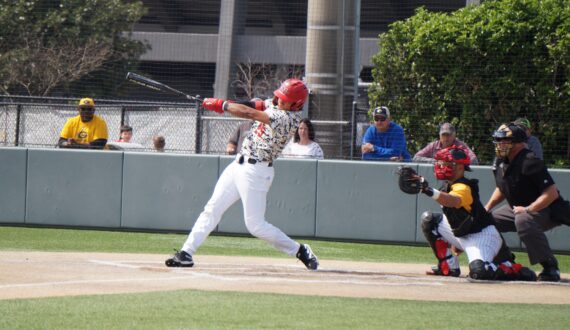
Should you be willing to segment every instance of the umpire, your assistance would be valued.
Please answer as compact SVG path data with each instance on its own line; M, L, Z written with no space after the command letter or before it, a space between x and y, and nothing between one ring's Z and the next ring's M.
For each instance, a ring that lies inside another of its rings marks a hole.
M537 158L526 146L527 135L523 129L513 123L501 125L493 134L496 156L493 166L496 188L485 207L488 211L506 199L508 203L496 209L492 213L497 222L497 228L502 232L509 232L516 231L526 247L530 262L533 265L539 263L543 266L543 270L538 276L538 281L560 282L560 274L557 261L550 247L546 236L544 232L561 224L551 219L554 215L550 207L553 202L562 200L552 178L542 160Z

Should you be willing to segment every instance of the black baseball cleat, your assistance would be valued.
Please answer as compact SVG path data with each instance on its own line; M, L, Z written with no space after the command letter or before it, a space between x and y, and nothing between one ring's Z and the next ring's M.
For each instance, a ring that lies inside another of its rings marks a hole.
M558 268L554 267L545 267L542 272L538 275L538 281L547 282L559 282L560 280L560 272Z
M461 273L460 269L459 268L455 269L449 269L448 273L446 274L444 274L443 270L437 266L432 266L432 267L431 271L426 271L426 275L444 276L459 277Z
M317 270L319 263L317 259L316 255L314 255L309 245L307 244L301 244L299 249L296 255L297 258L302 261L307 268L308 269L313 270Z
M177 251L172 258L170 258L165 261L165 265L168 267L192 267L194 264L193 260L191 255L184 251Z

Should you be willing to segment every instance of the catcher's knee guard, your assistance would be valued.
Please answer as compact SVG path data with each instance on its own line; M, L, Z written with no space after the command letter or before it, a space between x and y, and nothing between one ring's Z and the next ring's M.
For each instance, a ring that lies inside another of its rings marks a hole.
M496 272L492 264L479 259L476 259L469 264L469 277L473 279L482 280L495 280Z
M439 234L437 234L437 228L439 224L443 219L442 213L434 213L430 211L424 211L421 216L422 223L421 224L423 233L430 242L430 238L427 236L432 236L439 237Z
M433 213L430 211L424 211L421 216L421 225L423 234L437 256L437 253L435 243L441 236L439 234L437 230L438 224L442 222L443 216L441 213Z

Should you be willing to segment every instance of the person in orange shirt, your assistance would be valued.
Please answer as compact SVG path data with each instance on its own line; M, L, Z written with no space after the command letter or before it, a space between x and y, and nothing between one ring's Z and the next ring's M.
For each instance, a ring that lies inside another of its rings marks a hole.
M95 105L93 99L89 98L82 98L79 102L78 107L79 115L67 120L60 134L60 138L57 145L61 148L96 149L103 149L107 143L108 137L108 131L106 122L99 116L95 115Z

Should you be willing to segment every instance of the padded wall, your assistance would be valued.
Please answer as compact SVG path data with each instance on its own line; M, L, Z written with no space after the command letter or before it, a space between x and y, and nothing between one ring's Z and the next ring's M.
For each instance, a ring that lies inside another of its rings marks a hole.
M234 158L227 156L197 155L42 149L0 148L0 223L18 223L109 228L124 228L189 231L212 193L219 175ZM420 215L425 210L439 211L439 205L423 195L406 195L398 189L395 172L400 164L379 162L281 159L275 162L276 175L267 199L267 220L292 236L399 242L425 242L420 229ZM225 233L248 233L244 224L241 203L237 202L226 213L216 231ZM480 179L481 199L485 204L494 189L494 181L490 166L474 166L468 177ZM554 250L570 251L570 227L560 226L546 233ZM570 198L570 170L550 170L564 198ZM439 186L433 175L432 165L411 164L435 186ZM516 233L506 233L505 236L510 247L522 247Z
M547 232L546 235L548 237L550 245L553 250L570 251L570 227L565 225L561 225ZM552 170L550 172L562 197L566 199L566 200L570 199L570 170Z
M127 228L136 228L170 230L190 230L209 198L218 177L219 156L197 155L138 153L124 152L122 221L121 226Z
M120 228L123 153L115 152L91 150L28 149L28 167L26 213L26 223L35 224L64 225L115 228Z
M27 149L21 148L0 148L0 223L25 223L25 201L27 161Z
M414 242L416 235L416 196L403 194L398 187L395 172L400 164L384 162L354 161L318 161L317 182L316 236L327 238Z

